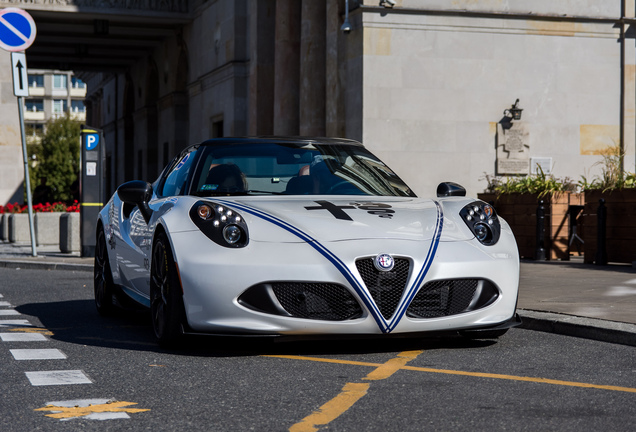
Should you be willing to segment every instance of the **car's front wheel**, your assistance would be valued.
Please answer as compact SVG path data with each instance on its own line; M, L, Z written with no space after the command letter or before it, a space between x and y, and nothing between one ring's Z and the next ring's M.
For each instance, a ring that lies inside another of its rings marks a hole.
M94 293L96 309L100 315L105 316L111 315L115 307L113 302L114 286L108 258L107 246L104 233L100 226L97 233L95 253L94 264Z
M166 347L174 347L183 337L183 326L185 319L182 290L178 276L174 259L167 237L164 233L160 233L154 242L151 268L150 295L152 323L155 335L160 345Z

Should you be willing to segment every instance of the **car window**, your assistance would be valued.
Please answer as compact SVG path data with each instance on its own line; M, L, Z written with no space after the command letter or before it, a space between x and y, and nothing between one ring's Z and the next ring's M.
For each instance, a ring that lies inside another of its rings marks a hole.
M167 175L162 187L162 189L158 195L165 197L170 196L181 195L185 193L185 189L187 185L188 174L192 166L194 158L194 151L190 151L182 155Z
M251 143L209 146L204 149L196 172L193 177L192 193L199 196L239 195L254 194L314 195L318 194L341 195L415 196L408 188L387 166L361 146L317 143L298 145L292 145L288 143Z

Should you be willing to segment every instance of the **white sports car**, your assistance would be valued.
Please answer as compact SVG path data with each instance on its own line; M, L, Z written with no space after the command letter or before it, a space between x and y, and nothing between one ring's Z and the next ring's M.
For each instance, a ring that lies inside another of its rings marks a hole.
M94 301L100 314L109 314L117 304L131 300L150 308L154 332L161 345L172 345L187 333L275 336L425 334L449 331L471 337L495 338L521 322L515 312L518 293L519 259L515 240L510 228L487 203L465 197L465 189L454 183L440 183L436 198L418 198L393 171L356 141L324 138L225 138L209 140L181 151L153 184L135 180L121 185L99 214L96 236Z

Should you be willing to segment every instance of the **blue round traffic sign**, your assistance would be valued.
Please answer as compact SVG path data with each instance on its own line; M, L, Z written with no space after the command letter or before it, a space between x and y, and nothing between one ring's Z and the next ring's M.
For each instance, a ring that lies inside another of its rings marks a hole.
M36 35L36 27L33 18L24 10L17 8L5 8L0 11L0 47L5 50L12 52L23 51L30 47L34 40Z

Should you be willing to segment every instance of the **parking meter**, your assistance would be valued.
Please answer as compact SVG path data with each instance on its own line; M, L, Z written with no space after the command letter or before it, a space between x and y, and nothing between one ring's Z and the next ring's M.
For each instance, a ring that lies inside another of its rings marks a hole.
M95 234L97 217L104 203L104 187L103 172L105 149L102 130L82 125L80 139L81 152L80 163L80 233L81 257L95 257L96 236Z

